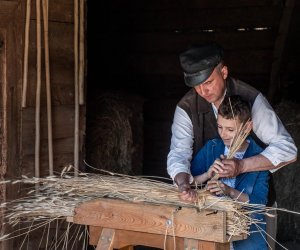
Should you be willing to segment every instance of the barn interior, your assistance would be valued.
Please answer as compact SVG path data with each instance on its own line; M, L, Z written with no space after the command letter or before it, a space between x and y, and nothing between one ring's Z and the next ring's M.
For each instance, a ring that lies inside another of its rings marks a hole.
M176 103L188 89L184 84L178 58L181 51L191 44L212 41L222 44L225 50L225 60L229 67L230 74L252 85L262 92L277 109L279 115L297 142L298 99L296 90L299 52L298 43L299 19L296 14L299 9L299 3L288 1L200 1L152 1L148 3L137 1L112 1L99 3L88 2L87 36L88 48L87 100L87 121L100 110L98 99L102 94L109 93L112 98L120 98L120 106L129 108L129 113L138 118L133 121L128 118L132 134L128 147L133 147L132 156L132 173L150 175L166 176L166 159L170 142L170 130ZM275 181L279 206L291 205L295 199L298 182L293 177L298 170L295 163L275 173ZM279 219L278 238L283 241L299 241L298 231L293 229L299 223L299 219L283 215ZM89 148L89 140L96 137L87 124L87 159L101 167L99 161L93 160ZM284 111L291 108L290 116ZM286 179L293 180L286 185ZM119 143L126 144L121 138ZM288 194L282 189L289 189Z
M166 160L170 145L172 120L176 104L189 88L184 85L182 73L179 62L179 54L190 45L210 41L214 41L222 45L225 51L225 61L229 67L230 75L246 82L258 89L266 96L277 112L298 145L299 98L296 91L297 77L300 67L298 58L300 51L298 47L300 20L297 14L300 8L298 1L217 1L134 1L127 2L114 0L97 3L88 1L87 30L87 58L88 62L87 77L87 158L92 164L101 167L102 161L93 158L95 146L88 141L98 137L90 129L89 122L102 112L99 101L100 96L108 93L113 100L118 99L122 108L119 113L126 107L132 135L124 151L132 152L131 161L132 168L128 173L168 177L166 170ZM297 202L299 182L295 178L299 163L294 163L275 173L275 184L279 206L298 208ZM299 234L296 229L300 219L292 215L280 214L278 222L278 239L283 242L299 242ZM131 162L120 154L119 163L114 162L117 171L123 171L122 162ZM121 128L124 134L117 143L126 146L126 126ZM105 140L113 139L104 136Z
M300 105L297 91L299 64L300 2L293 0L246 0L238 1L204 0L200 1L164 0L140 1L136 0L84 1L84 85L83 90L84 100L78 108L78 117L75 113L74 67L74 0L50 0L48 10L52 108L53 148L53 164L55 173L59 173L66 166L76 164L77 157L79 171L96 172L101 169L124 174L168 177L166 170L166 161L171 139L171 127L176 104L189 89L184 83L178 55L192 44L214 41L222 45L225 52L225 60L231 75L255 87L267 97L299 148L300 142L299 126L300 122ZM24 74L25 26L28 2L24 0L0 0L0 62L1 104L0 121L1 179L23 176L34 176L37 172L36 122L37 78L37 22L36 1L31 1L28 61L28 83L26 105L23 105ZM278 207L300 212L299 180L300 168L298 161L281 169L273 174L277 198ZM47 109L45 65L41 64L42 74L39 163L39 175L44 176L49 175L49 149L47 129ZM300 216L278 211L277 240L288 249L299 249L300 239ZM8 189L1 183L1 201L14 197L21 192L18 188ZM73 129L79 126L77 151L74 155L75 134ZM41 50L45 50L44 39L41 40ZM4 249L10 249L11 245L4 245ZM275 249L283 249L278 244Z

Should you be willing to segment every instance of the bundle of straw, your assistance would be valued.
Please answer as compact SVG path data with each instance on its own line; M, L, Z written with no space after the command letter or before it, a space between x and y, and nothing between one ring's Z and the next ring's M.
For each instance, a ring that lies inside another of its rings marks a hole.
M120 199L132 202L145 202L157 204L163 204L182 207L193 207L200 210L210 209L227 212L227 234L230 236L237 236L248 233L248 229L251 223L255 223L246 212L243 208L243 204L226 197L219 197L212 195L203 189L198 189L198 200L194 203L183 202L180 198L180 194L178 190L174 185L148 178L136 177L112 173L108 174L92 174L80 173L78 177L73 177L69 172L65 172L60 176L53 176L45 178L24 178L10 183L14 184L20 182L24 185L28 185L32 186L28 192L28 196L18 200L14 200L0 205L6 209L5 217L8 223L13 226L18 224L23 221L53 220L59 218L65 218L74 215L74 210L80 203L99 198L107 198Z
M227 159L232 159L237 151L239 150L243 143L250 133L252 128L251 127L250 118L248 121L242 124L241 125L236 135L231 143L227 157Z
M243 143L250 133L252 128L251 127L250 118L248 121L244 123L240 126L236 135L232 141L230 145L228 154L226 157L226 159L232 159L241 147ZM219 174L217 173L210 179L215 180L219 179Z

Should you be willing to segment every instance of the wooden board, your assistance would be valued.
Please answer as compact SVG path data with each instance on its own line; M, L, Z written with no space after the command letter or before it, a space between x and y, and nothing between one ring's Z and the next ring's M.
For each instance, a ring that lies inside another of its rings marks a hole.
M215 214L210 214L206 211L199 212L193 208L188 208L184 207L179 210L174 206L156 205L152 205L144 203L135 203L111 199L101 199L83 203L76 208L74 217L68 219L77 224L96 226L107 228L119 229L156 234L191 238L216 242L226 242L226 214L222 211Z

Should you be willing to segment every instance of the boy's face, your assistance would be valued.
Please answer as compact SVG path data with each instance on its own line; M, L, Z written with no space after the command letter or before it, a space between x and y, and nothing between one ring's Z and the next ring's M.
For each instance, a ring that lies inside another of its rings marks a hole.
M241 125L241 121L237 118L233 119L226 119L220 115L218 113L217 120L218 132L225 145L229 148L231 144L239 129Z

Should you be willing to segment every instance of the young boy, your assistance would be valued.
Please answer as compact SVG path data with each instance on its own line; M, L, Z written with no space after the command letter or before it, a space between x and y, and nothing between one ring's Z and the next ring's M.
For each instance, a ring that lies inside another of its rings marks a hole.
M212 193L216 195L225 195L242 202L247 202L255 204L267 204L269 171L250 172L242 174L234 178L222 178L219 180L210 180L215 173L222 172L222 162L219 158L224 158L228 154L231 144L237 133L240 126L246 123L250 126L252 126L250 119L251 117L251 111L249 105L238 96L225 97L218 110L217 121L218 131L220 138L208 141L202 149L196 155L191 164L191 172L194 177L195 183L203 183L207 182L207 189ZM253 223L250 228L250 235L246 240L234 241L231 246L235 250L251 250L262 250L267 249L264 230L266 230L265 223L265 217L261 214L253 214L254 218L259 220L264 223L259 223L259 228ZM240 159L250 157L259 154L263 149L255 143L256 142L249 136L242 144L234 157Z

